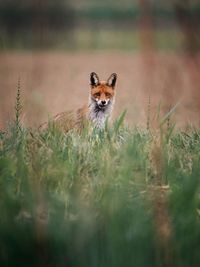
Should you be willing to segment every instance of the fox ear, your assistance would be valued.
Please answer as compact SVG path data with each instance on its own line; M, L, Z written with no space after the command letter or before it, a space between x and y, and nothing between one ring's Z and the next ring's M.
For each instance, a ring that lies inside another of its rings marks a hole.
M98 75L94 72L93 71L90 75L90 82L91 86L95 86L99 85L99 79Z
M107 81L107 85L113 88L115 87L117 78L117 74L116 73L112 73L108 79Z

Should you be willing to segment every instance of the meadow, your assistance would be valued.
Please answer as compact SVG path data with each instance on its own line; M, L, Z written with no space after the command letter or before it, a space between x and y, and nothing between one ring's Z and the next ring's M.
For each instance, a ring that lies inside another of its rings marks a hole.
M155 115L158 127L155 129L152 125L150 106L150 100L148 105L146 123L144 127L129 126L125 123L126 111L116 117L113 123L107 124L105 130L99 131L87 128L79 135L74 129L65 134L56 129L50 121L49 128L42 132L24 126L22 122L22 115L23 105L21 100L19 85L15 106L15 118L0 134L0 208L1 212L0 221L0 266L76 266L95 266L108 267L129 266L144 267L149 266L156 267L165 266L196 267L200 266L200 182L199 178L200 168L200 129L189 126L184 130L177 128L172 119L176 112L175 107L163 116L158 109Z
M115 1L61 0L57 1L14 0L0 2L0 222L0 267L161 267L200 267L200 129L199 125L200 103L200 78L199 5L196 1L140 1L124 0ZM101 131L87 126L80 132L73 129L65 133L56 128L52 121L52 116L64 111L80 108L87 103L90 86L89 76L94 70L102 80L106 80L113 72L117 73L116 99L112 118ZM38 126L49 120L48 128L38 131Z
M151 115L153 118L158 106L161 102L163 114L167 113L176 103L180 103L174 116L177 125L183 127L188 124L199 126L200 97L199 94L199 74L198 63L196 66L190 57L174 51L160 51L156 50L149 54L141 49L131 51L117 50L59 51L55 50L51 51L28 51L24 50L16 51L5 51L0 52L0 60L2 64L0 66L0 130L5 127L7 121L14 120L13 107L15 102L16 88L17 82L20 76L23 107L23 115L21 120L24 125L37 127L41 123L49 119L47 118L65 110L76 109L87 103L88 99L89 85L89 76L92 71L96 72L102 80L107 79L110 74L114 72L118 74L116 93L116 99L113 117L115 120L126 108L126 123L132 126L136 125L145 127L149 97L151 98ZM195 60L199 62L199 56Z

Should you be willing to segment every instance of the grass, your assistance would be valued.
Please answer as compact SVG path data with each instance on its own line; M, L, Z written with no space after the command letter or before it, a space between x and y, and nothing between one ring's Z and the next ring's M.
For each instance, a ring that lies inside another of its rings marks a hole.
M19 83L16 105L16 120L8 126L5 132L0 132L0 266L82 266L98 266L103 267L132 266L141 267L151 266L155 267L166 266L200 266L200 211L199 187L200 159L200 131L196 129L190 129L184 132L180 130L172 131L170 127L169 118L172 113L160 120L160 128L156 131L152 131L150 117L148 116L148 129L135 128L129 129L124 124L124 113L111 125L101 132L94 130L86 129L80 134L73 130L65 134L52 127L43 132L33 131L22 126L20 120L21 109Z

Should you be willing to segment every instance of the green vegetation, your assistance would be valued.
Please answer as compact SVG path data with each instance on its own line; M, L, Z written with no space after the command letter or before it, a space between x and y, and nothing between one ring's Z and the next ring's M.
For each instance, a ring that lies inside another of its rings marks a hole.
M137 40L135 40L135 35L139 35L145 30L148 38L150 36L150 42L155 41L155 48L162 49L174 49L178 51L182 48L188 48L188 40L190 48L199 50L198 32L199 26L200 8L199 1L195 0L188 1L184 0L168 1L142 1L120 0L116 1L112 0L93 1L87 0L64 0L36 2L33 0L18 0L6 1L0 0L0 51L12 49L29 49L64 49L68 50L73 49L127 49L131 50L140 48L138 42L144 42L143 45L147 45L148 41L137 36ZM149 31L153 34L149 36Z
M131 1L87 1L68 1L64 0L54 1L46 1L42 3L31 0L22 1L13 0L11 1L0 1L0 51L15 49L19 50L28 49L62 49L69 50L74 49L78 50L91 49L115 49L130 50L139 49L142 41L140 36L142 31L148 28L153 32L151 37L155 42L155 46L159 49L170 49L179 51L183 44L181 38L182 31L180 30L177 16L175 10L174 3L159 3L158 1L147 4ZM199 17L199 5L195 5L195 7L190 9L191 16Z
M77 29L72 32L64 34L61 32L57 32L55 36L55 34L50 34L48 35L51 40L54 40L51 45L42 47L38 47L36 41L35 43L34 37L28 34L22 38L20 36L16 36L15 42L13 43L11 38L5 34L3 38L0 38L0 51L13 50L18 50L22 51L30 49L36 50L39 49L51 50L72 51L82 51L111 50L134 51L139 51L142 46L142 42L140 36L140 32L135 29L131 30L131 29L124 30L100 29L96 30L95 28L91 29ZM181 49L182 45L182 36L178 30L174 29L175 30L157 30L153 33L154 41L155 48L162 51L172 50L173 51L177 51Z
M151 127L150 116L148 116L148 130L135 128L130 130L123 124L124 114L102 132L86 129L80 135L73 130L65 134L60 132L51 125L48 130L43 132L33 131L22 126L20 120L21 108L19 89L16 104L16 118L15 123L9 125L6 131L0 133L0 266L82 266L116 267L121 266L151 267L169 266L200 267L200 225L199 210L200 136L200 130L189 129L186 133L179 130L173 132L173 127L170 120L171 112L161 120L158 131L152 131Z

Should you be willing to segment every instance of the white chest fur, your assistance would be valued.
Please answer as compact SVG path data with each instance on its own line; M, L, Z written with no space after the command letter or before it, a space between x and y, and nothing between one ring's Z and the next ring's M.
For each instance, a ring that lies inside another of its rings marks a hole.
M95 102L92 102L92 100L89 104L89 111L88 118L92 123L92 124L95 128L102 129L106 126L105 125L106 122L109 118L111 114L113 106L113 101L114 100L110 101L108 105L103 109L99 109Z

